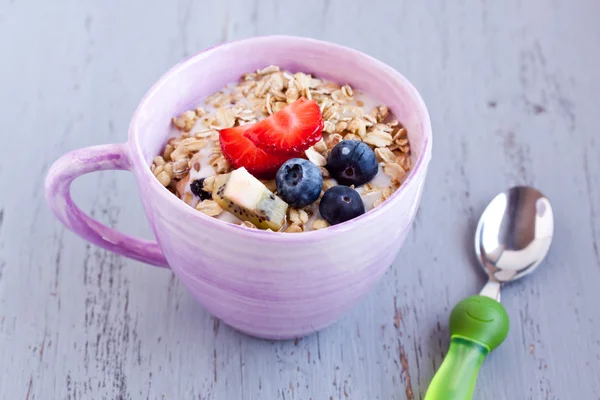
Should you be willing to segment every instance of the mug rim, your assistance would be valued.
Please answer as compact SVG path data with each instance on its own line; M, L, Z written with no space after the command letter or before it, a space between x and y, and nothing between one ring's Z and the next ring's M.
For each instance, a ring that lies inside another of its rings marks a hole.
M225 231L235 235L240 235L258 239L264 239L293 242L324 238L354 229L363 222L375 218L399 202L400 198L405 194L409 187L416 184L415 178L421 171L426 168L431 158L432 138L432 131L429 113L422 97L410 81L394 68L371 56L346 46L316 39L297 36L279 35L269 35L265 36L257 36L221 43L207 48L182 60L165 72L151 87L141 99L131 119L129 127L127 144L129 148L131 166L133 170L141 169L141 176L137 175L138 179L143 178L145 182L149 182L150 188L155 195L162 196L173 207L177 208L191 218L195 218L210 224L216 229ZM384 203L360 216L348 221L322 229L303 232L293 234L249 228L210 217L199 212L174 195L155 178L146 162L140 145L137 122L150 100L160 88L189 64L210 56L216 51L242 45L253 42L263 42L267 43L273 41L290 41L303 42L310 45L328 48L333 51L350 53L389 75L402 82L409 92L410 97L414 100L422 116L422 125L424 140L423 148L414 166L401 186Z

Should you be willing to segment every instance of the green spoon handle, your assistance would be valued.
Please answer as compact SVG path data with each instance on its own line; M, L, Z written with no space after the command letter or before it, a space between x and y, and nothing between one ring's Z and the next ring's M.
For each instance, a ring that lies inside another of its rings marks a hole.
M489 352L486 347L472 341L457 337L453 337L451 340L449 351L440 367L435 375L425 396L425 400L468 400L472 398L479 369L485 357Z
M508 333L509 321L508 316L503 306L498 302L485 296L475 295L460 302L452 311L450 317L450 327L451 338L449 351L439 369L435 375L425 396L425 400L471 400L480 367L486 355L502 343Z

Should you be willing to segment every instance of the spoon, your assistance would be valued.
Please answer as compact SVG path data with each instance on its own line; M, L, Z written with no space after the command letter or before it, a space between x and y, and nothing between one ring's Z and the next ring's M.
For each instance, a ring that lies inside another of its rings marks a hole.
M496 196L485 209L478 223L475 236L475 249L479 263L488 275L488 282L478 295L468 297L456 305L450 315L449 329L451 334L450 348L443 362L435 375L425 396L425 400L468 400L472 398L479 369L485 357L503 342L509 331L509 317L500 302L501 285L520 278L531 273L538 267L550 248L554 227L553 213L549 200L534 188L522 186L512 188Z

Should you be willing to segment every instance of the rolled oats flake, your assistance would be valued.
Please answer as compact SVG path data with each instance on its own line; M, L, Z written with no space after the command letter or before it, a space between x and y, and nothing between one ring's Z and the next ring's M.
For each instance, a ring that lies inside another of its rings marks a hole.
M361 141L361 138L359 136L352 133L351 133L344 135L344 140L352 140Z
M303 209L299 209L298 212L299 218L302 224L306 224L308 221L310 217L310 216L307 211Z
M345 121L341 121L337 123L335 128L335 132L340 133L341 133L347 129L348 125L349 124Z
M154 165L155 167L153 171L152 171L155 176L156 176L165 170L163 165L157 165L159 166Z
M319 167L323 167L327 164L327 160L318 152L313 148L315 147L311 147L305 151L305 155L306 155L309 161L310 161Z
M384 173L390 177L391 178L393 182L400 183L406 174L405 170L399 165L395 163L388 163L384 165L383 169Z
M331 179L325 179L323 180L322 189L324 191L326 191L332 187L337 185L336 184L335 180Z
M254 112L252 111L254 110L247 109L243 109L236 117L245 121L254 120L256 117Z
M330 177L330 173L329 172L326 168L322 167L320 169L322 177L324 178L328 178Z
M246 80L248 81L244 81L234 88L234 92L240 94L244 97L247 97L257 84L257 82L253 80Z
M339 119L340 115L340 114L336 106L330 105L332 106L326 106L323 111L322 113L323 117L324 120L329 121L333 123Z
M221 207L215 201L211 200L204 200L202 201L196 205L196 210L197 210L209 216L214 217L218 215L223 211Z
M178 179L181 179L189 170L189 159L187 158L183 158L178 160L173 163L173 169L174 177Z
M378 160L385 163L392 163L396 161L396 156L389 148L385 147L375 148L375 153L377 157Z
M174 173L173 164L170 162L164 165L164 171L168 174L171 179L174 177Z
M156 156L153 161L155 165L159 166L160 165L164 165L165 163L165 161L162 156Z
M343 140L342 136L336 133L331 135L330 135L328 139L327 144L328 149L331 149L341 142Z
M208 146L208 141L195 138L188 138L181 142L180 146L185 146L187 151L193 153L197 152L203 148Z
M378 187L372 183L368 183L364 185L362 194L366 194L379 191L382 189Z
M404 146L408 144L408 139L406 138L399 138L395 141L400 147Z
M301 224L301 222L299 214L299 210L295 208L290 208L292 207L288 208L288 221L289 221L293 224L297 224L297 225Z
M210 138L213 134L214 133L219 133L217 131L211 128L207 128L209 129L203 129L197 132L195 132L194 137L198 138L199 139Z
M297 100L298 99L300 95L298 89L294 87L291 87L287 89L286 94L286 99L288 104L290 104Z
M168 161L171 160L171 153L172 153L174 149L173 145L169 144L167 144L164 149L163 154L162 156L164 160Z
M365 111L363 107L362 109L362 106L352 107L352 115L356 118L361 118L365 115Z
M375 130L380 130L391 134L393 132L393 128L387 125L388 124L377 123L374 127Z
M179 161L179 160L187 158L190 151L184 146L180 145L175 148L175 150L171 153L170 158L175 162Z
M300 72L299 72L295 74L294 73L294 78L297 83L298 84L299 84L301 89L306 89L310 88L311 84L311 78L310 76Z
M376 147L382 147L389 146L392 142L392 136L387 132L379 130L375 130L366 133L368 134L365 136L363 141L368 144L372 145Z
M201 119L201 124L205 127L203 128L212 129L216 121L216 115L214 114L210 114L202 118Z
M174 137L169 139L167 143L173 147L179 146L178 145L184 138L180 136L181 137Z
M405 128L403 127L399 129L398 130L393 137L393 141L397 141L402 138L406 138L407 136L407 132Z
M242 80L247 82L248 81L252 81L256 79L257 74L255 73L246 73L242 75Z
M357 118L350 121L350 122L347 127L347 130L352 133L356 134L362 138L366 135L367 131L366 126L367 125L365 121L361 118Z
M270 81L266 80L260 80L257 84L254 90L254 96L258 98L263 98L268 91L269 89Z
M193 127L196 122L197 118L195 111L186 111L178 117L173 117L173 124L179 129L185 132L189 132Z
M271 94L269 93L268 92L265 101L265 107L268 114L271 115L273 114L273 110L271 104Z
M217 161L221 156L222 155L217 152L214 152L209 156L208 161L209 164L214 166L217 162Z
M316 219L312 224L312 228L316 230L327 228L329 226L328 222L323 219Z
M362 116L362 118L361 118L365 123L368 126L372 126L376 124L377 122L377 120L372 116L367 114L367 115Z
M202 117L207 114L206 110L205 109L201 107L197 107L195 110L195 113L197 117Z
M230 169L230 165L226 158L222 156L218 159L217 158L216 164L212 167L214 167L216 173L219 174L227 173Z
M167 172L165 171L163 171L156 175L156 177L161 184L166 187L171 183L171 178Z
M319 84L317 88L323 93L326 94L330 94L337 90L341 89L340 85L334 82L327 82Z
M354 93L350 85L346 84L347 85L342 86L341 90L344 95L348 98L351 99L354 95Z
M302 227L301 227L298 225L291 225L284 231L287 233L299 233L303 231Z
M326 151L327 150L327 146L323 138L321 138L313 147L317 152L322 153Z
M394 190L394 189L390 187L387 187L383 189L382 194L383 199L387 199L393 194Z
M206 98L205 103L205 104L210 105L216 108L220 107L222 105L223 99L225 95L222 91L218 91L211 95Z
M310 95L313 100L318 103L322 101L325 97L325 95L315 90L310 90Z
M281 71L280 70L279 66L271 65L268 66L262 69L257 70L256 73L258 75L268 75L277 72Z
M336 129L336 125L332 122L328 120L326 121L324 121L324 131L328 133L334 133Z
M412 166L412 162L410 156L406 154L402 154L397 157L396 162L398 164L406 171L410 170Z
M348 103L346 102L352 101L352 97L348 96L347 93L342 90L336 90L331 94L331 98L338 103L343 104Z
M379 122L383 122L386 118L388 116L389 110L387 106L381 105L372 110L371 115Z
M282 74L280 73L272 73L270 77L270 88L271 92L276 93L281 93L285 86L284 80Z
M234 126L235 122L235 118L232 113L230 108L221 107L217 111L216 121L219 129L230 128Z
M197 172L200 171L201 166L202 162L203 154L199 153L195 153L189 161L188 165L189 169L193 169Z
M214 184L215 182L216 176L211 176L206 178L205 178L203 182L203 190L207 191L208 192L213 192L214 188Z
M302 90L302 92L303 96L307 98L308 100L312 100L312 94L310 90L306 88Z

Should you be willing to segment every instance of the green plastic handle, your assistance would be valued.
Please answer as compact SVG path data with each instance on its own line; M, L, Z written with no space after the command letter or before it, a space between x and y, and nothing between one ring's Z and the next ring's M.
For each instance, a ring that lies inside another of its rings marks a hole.
M503 306L498 302L485 296L475 295L464 300L455 306L450 315L450 327L451 338L449 351L439 369L435 375L425 396L425 400L471 400L473 394L479 369L486 355L500 345L507 336L509 328L509 318Z

